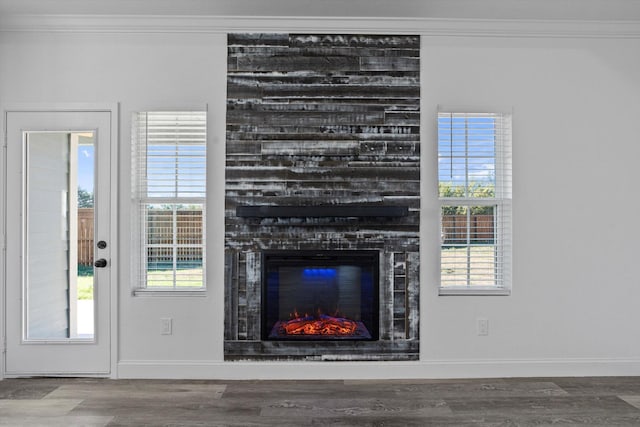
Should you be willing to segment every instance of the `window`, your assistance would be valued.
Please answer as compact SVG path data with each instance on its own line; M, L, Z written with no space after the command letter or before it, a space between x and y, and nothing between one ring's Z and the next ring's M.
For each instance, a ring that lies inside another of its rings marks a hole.
M508 294L510 289L511 217L511 114L438 112L438 136L439 194L441 218L440 294Z
M142 112L134 114L132 135L133 139L134 200L136 211L136 247L138 251L137 274L138 288L143 290L176 291L204 290L205 248L206 145L206 112Z

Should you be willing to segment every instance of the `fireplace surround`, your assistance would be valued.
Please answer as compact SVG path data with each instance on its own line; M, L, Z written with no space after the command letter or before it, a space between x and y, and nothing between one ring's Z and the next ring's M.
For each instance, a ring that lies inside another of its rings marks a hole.
M419 351L420 98L420 37L409 35L299 34L241 34L228 35L227 109L225 187L225 360L307 360L311 361L418 360ZM317 259L306 266L279 266L290 289L309 269L305 291L291 297L272 289L269 262L286 253L295 257L312 254L352 254L373 253L378 266L369 265L370 276L378 279L356 297L356 281L363 287L363 267ZM293 332L313 330L338 331L327 338L315 332L300 336L282 335L286 325ZM357 299L368 304L353 311ZM286 308L291 298L299 302Z

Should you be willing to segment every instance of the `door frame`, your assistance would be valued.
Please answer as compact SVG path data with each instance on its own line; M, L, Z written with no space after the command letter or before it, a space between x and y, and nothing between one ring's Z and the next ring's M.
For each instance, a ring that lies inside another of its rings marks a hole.
M0 175L0 224L1 238L0 242L2 250L0 258L0 379L12 377L6 373L6 356L7 328L16 326L9 325L6 316L6 298L7 286L6 263L6 231L8 226L6 222L7 196L7 134L8 130L7 121L8 113L22 112L26 113L33 112L76 112L80 113L103 112L110 114L111 139L110 144L110 210L109 238L112 249L110 267L111 271L109 287L110 301L109 319L110 335L110 372L109 377L113 379L117 378L118 350L118 268L119 264L118 223L118 152L120 136L119 131L119 102L109 103L13 103L0 105L0 121L3 130L1 143L0 158L0 164L2 168ZM99 374L95 376L105 376Z

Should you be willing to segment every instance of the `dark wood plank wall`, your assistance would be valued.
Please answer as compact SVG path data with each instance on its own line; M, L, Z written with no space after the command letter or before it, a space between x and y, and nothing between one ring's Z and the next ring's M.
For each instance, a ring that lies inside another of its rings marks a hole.
M229 34L228 43L225 239L226 251L226 296L225 357L229 359L248 358L300 357L316 359L331 354L355 352L353 359L416 359L418 350L418 272L420 188L420 82L419 36L288 34ZM260 343L260 288L259 253L266 249L375 249L381 252L380 286L380 342L353 345L320 343ZM404 205L410 207L409 216L398 218L240 218L235 215L236 207L242 205Z

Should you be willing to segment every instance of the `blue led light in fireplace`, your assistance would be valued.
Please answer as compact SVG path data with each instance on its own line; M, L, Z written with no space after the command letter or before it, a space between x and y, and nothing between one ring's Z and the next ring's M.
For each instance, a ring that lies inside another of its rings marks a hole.
M333 278L337 276L337 272L336 269L330 268L306 268L303 272L304 277L311 278Z

